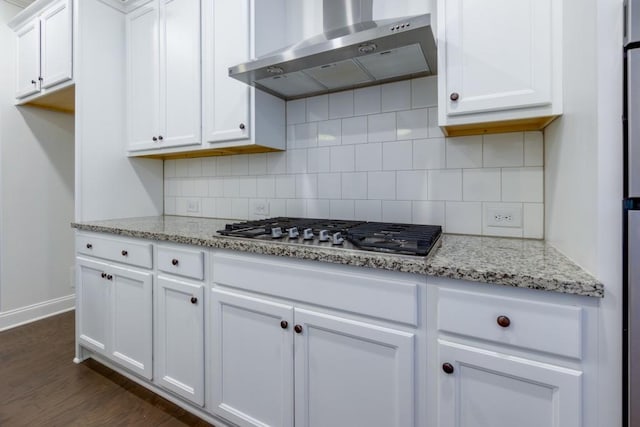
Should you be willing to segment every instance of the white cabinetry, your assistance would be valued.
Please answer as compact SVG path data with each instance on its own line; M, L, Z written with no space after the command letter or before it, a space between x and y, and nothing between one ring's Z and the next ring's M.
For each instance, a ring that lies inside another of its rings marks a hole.
M170 147L200 144L201 113L200 78L200 1L188 0L153 0L127 14L127 130L129 151L148 150L158 151Z
M49 1L45 0L34 4L18 15L8 24L15 31L17 39L16 96L23 103L25 98L33 99L36 94L41 95L58 90L64 82L69 82L73 77L72 44L72 32L73 24L71 0L63 0Z
M155 379L163 387L200 406L204 406L204 288L202 284L192 283L166 276L159 275L157 280L155 333L157 338L155 356L156 372Z
M310 306L327 304L326 298L313 298L327 290L321 286L344 286L345 292L338 298L357 311L366 278L343 272L324 271L324 277L305 265L277 260L265 265L263 257L241 257L218 255L214 261L214 287L212 291L212 397L209 410L243 427L264 426L321 426L328 425L407 426L416 425L415 416L416 393L415 374L417 332L414 328L370 319ZM406 303L409 313L415 311L418 301L402 297L415 283L374 280L367 282L373 292L388 292L387 308L379 307L373 314L380 318L394 317L397 307ZM299 302L261 297L219 288L229 286L250 291L257 275L262 276L259 284L262 293L281 296L289 288L305 283L304 294L290 295ZM307 275L316 279L304 280Z
M284 16L273 13L266 8L276 9L279 2L266 4L255 0L217 0L205 2L203 10L204 15L203 46L203 76L205 149L223 149L229 152L254 152L285 149L285 104L282 100L260 91L229 77L228 72L229 67L237 65L263 53L280 48L283 38L278 35L284 32Z
M562 112L562 38L561 15L562 3L549 0L521 0L513 1L493 0L482 2L466 0L438 0L439 125L450 135L457 135L500 131L541 129Z
M526 427L582 427L585 366L585 348L594 344L583 342L583 329L589 308L554 300L559 295L541 295L548 298L517 298L507 289L490 290L486 287L442 280L444 286L429 287L431 337L429 341L430 374L436 384L431 390L431 424L440 427L508 427L516 425Z
M79 325L78 337L81 344L107 357L146 379L152 379L152 337L152 273L124 267L106 262L100 262L78 256L77 263L79 271L78 275Z
M439 361L443 361L442 370L438 377L439 389L439 427L578 427L582 426L581 417L581 380L582 372L550 364L542 363L501 353L441 340L438 344Z

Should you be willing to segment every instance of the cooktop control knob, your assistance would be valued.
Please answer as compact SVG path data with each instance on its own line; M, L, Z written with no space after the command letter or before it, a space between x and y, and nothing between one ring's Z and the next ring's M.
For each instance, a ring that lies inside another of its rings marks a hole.
M275 227L271 229L271 237L274 239L281 238L282 236L282 231L281 227Z
M312 240L314 237L313 231L311 228L307 228L303 230L303 239L306 240Z
M288 231L289 238L292 239L298 238L299 234L297 227L290 227Z
M342 245L344 241L344 240L340 232L337 232L332 235L332 244L335 245Z
M329 241L329 235L328 230L320 230L319 235L319 241L321 242L325 242Z

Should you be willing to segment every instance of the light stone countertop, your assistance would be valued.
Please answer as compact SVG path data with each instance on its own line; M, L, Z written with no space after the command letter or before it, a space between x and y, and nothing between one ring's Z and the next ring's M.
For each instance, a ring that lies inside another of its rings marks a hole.
M74 228L85 231L106 233L130 237L225 249L260 254L290 257L332 263L373 268L503 285L596 297L604 297L604 286L548 243L537 240L443 234L439 248L428 257L388 254L357 250L353 250L350 243L341 248L318 243L260 240L221 236L215 231L223 229L225 224L239 221L235 220L172 216L158 216L75 223L70 224Z

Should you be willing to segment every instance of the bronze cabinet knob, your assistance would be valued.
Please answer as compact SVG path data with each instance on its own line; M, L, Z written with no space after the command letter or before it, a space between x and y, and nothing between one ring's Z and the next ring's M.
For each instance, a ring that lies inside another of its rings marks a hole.
M197 297L192 296L190 299L190 301L192 304L196 304L198 301Z
M454 372L454 368L452 364L448 363L444 363L442 366L443 371L447 374L451 374Z
M246 126L245 125L244 123L240 123L239 128L242 130L244 130Z
M501 327L505 328L509 327L511 322L509 318L509 317L502 315L500 316L498 316L496 320L498 325Z
M454 92L450 94L450 100L453 101L457 101L459 98L459 94L455 92Z
M155 143L158 139L156 136L153 136L152 139Z
M281 328L283 329L287 329L288 327L288 322L286 320L282 320L280 323Z
M122 256L128 256L128 251L126 250L122 250L121 253Z
M294 327L294 331L299 334L302 333L303 329L304 328L300 325L295 325Z
M87 243L86 246L87 249L92 249L92 247L93 247L91 243Z
M171 262L173 266L177 266L179 264L179 260L174 258Z

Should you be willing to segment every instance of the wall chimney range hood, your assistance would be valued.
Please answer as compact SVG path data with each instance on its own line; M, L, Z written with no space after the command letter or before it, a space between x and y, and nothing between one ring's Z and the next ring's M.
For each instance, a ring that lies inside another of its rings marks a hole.
M286 100L417 77L437 74L436 47L429 14L376 21L372 20L372 0L323 0L323 33L279 51L274 52L252 61L229 68L229 76Z

